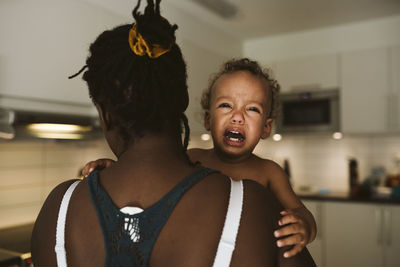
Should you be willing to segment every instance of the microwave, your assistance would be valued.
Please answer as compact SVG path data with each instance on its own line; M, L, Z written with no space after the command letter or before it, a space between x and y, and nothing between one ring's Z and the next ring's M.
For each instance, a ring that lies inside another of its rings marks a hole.
M286 93L282 93L280 97L280 111L277 118L276 127L276 133L282 134L289 133L331 133L340 131L339 98L339 89L321 90L309 91L303 91Z

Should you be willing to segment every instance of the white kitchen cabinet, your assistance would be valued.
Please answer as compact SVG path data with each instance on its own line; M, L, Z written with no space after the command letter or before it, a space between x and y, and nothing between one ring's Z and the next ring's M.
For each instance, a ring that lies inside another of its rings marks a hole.
M389 206L384 208L383 212L384 222L385 223L384 228L385 232L383 233L384 235L383 242L384 240L384 267L400 267L400 254L399 256L400 250L400 207L396 206Z
M325 203L326 215L326 267L338 267L355 266L372 267L383 266L382 243L382 218L379 206L375 205L344 203Z
M81 75L72 80L67 77L77 72L85 63L88 52L89 45L101 31L114 25L120 24L126 19L81 1L53 1L49 0L27 1L0 1L0 24L5 27L0 27L0 31L2 38L0 48L0 96L10 97L26 102L31 99L43 102L44 104L58 102L75 105L92 106L87 87ZM30 105L24 107L30 110Z
M400 246L400 235L399 231L400 223L400 207L392 205L367 204L353 203L340 203L326 202L324 207L325 211L325 223L326 261L326 267L350 267L354 266L373 267L379 266L388 267L400 266L399 256Z
M387 48L377 48L373 49L345 52L341 54L341 107L341 113L342 131L346 133L381 133L388 131L388 106L390 98L390 94L389 63L389 53Z
M318 201L302 201L303 203L307 208L313 215L316 221L317 227L317 235L314 241L308 245L307 246L307 247L315 262L317 266L323 266L323 250L324 252L323 243L323 203L322 203Z
M338 69L338 54L328 54L326 55L315 55L306 57L275 62L274 67L276 73L276 77L281 86L281 91L286 92L294 90L311 90L321 88L336 88L339 86Z
M389 81L391 82L390 91L388 98L388 126L389 130L398 131L400 130L400 46L397 46L389 48L389 58L391 71L389 73Z

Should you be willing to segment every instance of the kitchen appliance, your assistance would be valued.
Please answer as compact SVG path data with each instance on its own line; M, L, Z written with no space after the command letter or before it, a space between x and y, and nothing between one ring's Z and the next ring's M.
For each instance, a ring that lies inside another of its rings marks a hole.
M98 138L102 136L98 117L93 105L36 99L30 98L0 95L0 141L3 139L14 140L43 138L63 140L68 139L87 139Z
M339 96L339 89L332 89L328 90L318 89L320 90L306 91L299 91L280 94L280 111L278 115L276 126L276 133L280 134L291 133L332 133L340 131Z
M71 139L87 139L100 138L102 135L98 119L94 117L81 115L61 114L41 112L37 112L16 110L5 110L0 108L0 139L26 140L40 138L64 140Z

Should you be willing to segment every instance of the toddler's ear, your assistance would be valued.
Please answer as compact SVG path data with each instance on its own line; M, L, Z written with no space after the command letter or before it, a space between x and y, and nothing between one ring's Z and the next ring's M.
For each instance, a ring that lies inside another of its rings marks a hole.
M269 137L271 132L272 128L273 119L271 118L267 118L264 125L263 132L261 136L261 139L265 139Z
M207 131L211 130L210 129L210 115L209 110L205 110L204 117L204 126Z

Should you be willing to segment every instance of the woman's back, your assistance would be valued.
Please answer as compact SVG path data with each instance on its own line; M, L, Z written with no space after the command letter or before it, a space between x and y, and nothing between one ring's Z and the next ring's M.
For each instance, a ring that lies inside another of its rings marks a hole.
M185 193L177 204L156 240L149 259L149 266L212 266L221 235L229 200L230 190L230 180L218 173L213 173L201 180ZM264 188L250 181L245 181L243 211L237 239L236 249L233 254L231 266L278 266L278 259L283 259L275 244L272 233L275 228L278 214L278 207L273 199L265 199L272 197ZM149 208L189 175L199 169L187 166L179 167L170 164L169 169L159 169L160 171L145 172L151 166L143 166L132 174L120 167L110 168L100 173L100 183L118 209L127 206L138 206L144 209ZM97 214L90 195L87 178L79 184L73 193L68 210L66 224L66 243L67 261L69 266L105 266L106 256L104 238ZM41 253L35 253L35 245L32 249L36 262L40 262L45 266L57 266L54 252L56 223L59 204L64 193L71 182L66 182L55 189L49 197L38 219L34 232L33 238L40 247ZM43 224L39 221L43 218L49 223ZM262 203L272 203L267 207L263 207ZM152 177L155 172L160 174L156 177Z

